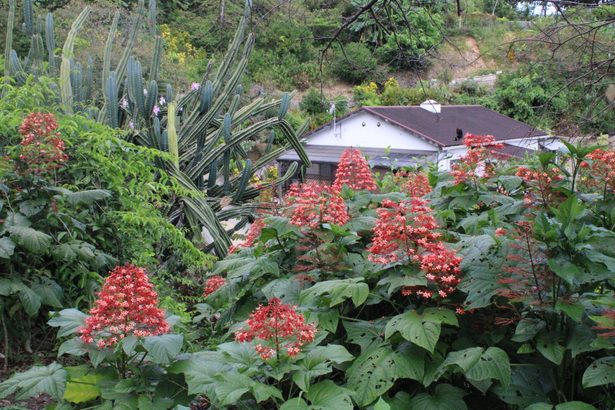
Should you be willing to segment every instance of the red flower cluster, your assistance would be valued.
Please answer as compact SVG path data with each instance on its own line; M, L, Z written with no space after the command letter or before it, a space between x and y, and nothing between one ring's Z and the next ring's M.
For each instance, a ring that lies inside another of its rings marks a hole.
M22 146L19 159L27 165L29 171L35 174L42 174L61 167L63 163L67 161L68 157L64 152L65 148L64 141L60 138L60 134L55 131L58 127L54 114L36 113L30 113L24 120L19 129L19 131L23 138L20 144Z
M296 311L296 307L291 305L282 303L280 299L274 298L269 301L268 306L259 305L246 322L248 328L235 332L235 341L240 342L250 342L255 339L261 339L265 344L256 344L255 349L264 360L271 359L274 355L278 358L283 347L290 357L296 356L304 344L312 342L317 331L315 325L306 323L304 317Z
M432 190L428 178L424 173L418 172L412 172L407 174L408 181L404 187L406 191L412 197L421 197L431 192Z
M292 192L293 196L287 195L287 198L291 214L290 221L295 225L315 228L324 223L329 223L343 225L349 220L349 218L344 201L339 195L337 191L330 186L314 182L303 183L299 188L299 192Z
M340 159L333 187L335 191L339 192L345 184L353 190L366 190L373 191L377 189L375 182L368 164L360 150L353 148L348 148L343 153Z
M204 296L208 296L214 292L227 283L226 279L218 275L213 275L215 276L212 276L206 281L204 291Z
M115 268L106 279L95 305L91 310L85 326L80 329L81 339L86 343L95 343L100 348L111 347L127 336L132 335L139 337L152 336L167 333L170 328L164 317L164 311L158 308L158 297L144 269L127 264Z
M232 245L229 249L229 253L233 253L241 248L248 248L253 246L255 241L259 238L263 228L265 227L265 223L262 218L258 218L251 224L249 228L244 241L236 245Z
M382 207L377 210L378 220L374 229L374 237L368 249L370 253L368 259L373 262L383 264L391 263L407 259L418 263L428 282L428 286L407 287L401 292L405 295L415 294L426 299L432 298L436 293L443 298L452 293L460 281L460 264L462 259L449 249L439 240L440 234L435 231L438 225L425 200L418 198L398 203L388 200L382 201Z
M495 137L490 135L480 136L471 134L467 134L464 138L464 144L467 148L467 152L457 163L453 164L451 174L454 178L456 184L471 181L475 182L480 178L491 178L494 174L494 169L492 164L488 163L488 160L498 158L502 155L496 151L503 149L504 145L495 141Z
M593 317L591 318L599 324L592 328L600 331L597 336L604 337L615 337L615 309L608 309L604 310L600 316Z
M534 170L524 167L520 167L515 175L521 177L528 186L530 186L533 192L526 192L525 201L528 205L532 205L536 199L534 194L538 194L543 205L546 207L553 196L553 183L562 180L564 178L559 169L555 167L548 169L538 170Z
M591 174L601 182L606 190L609 189L615 192L615 151L606 151L601 149L597 149L586 156L592 160L591 167Z

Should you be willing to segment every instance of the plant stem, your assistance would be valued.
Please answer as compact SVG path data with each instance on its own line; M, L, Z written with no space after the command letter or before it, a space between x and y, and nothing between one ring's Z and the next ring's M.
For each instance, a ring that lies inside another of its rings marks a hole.
M9 343L8 332L5 320L4 310L3 309L0 315L2 326L4 338L4 367L3 369L5 373L8 370L9 350Z

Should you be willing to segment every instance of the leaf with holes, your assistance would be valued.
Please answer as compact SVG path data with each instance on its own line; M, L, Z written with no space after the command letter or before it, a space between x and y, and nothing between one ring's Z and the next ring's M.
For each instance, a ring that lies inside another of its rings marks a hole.
M593 362L585 371L583 375L582 384L584 388L587 388L615 383L615 356L610 356L601 358Z
M145 337L142 344L148 352L149 359L158 364L168 364L180 353L183 342L183 336L178 334L167 334L163 335Z
M538 337L538 339L536 342L536 349L547 359L557 365L558 365L562 362L564 355L565 349L566 348L559 344L557 339L557 335L544 333Z
M347 387L353 390L353 396L357 404L362 407L368 405L373 402L391 388L398 377L396 370L396 355L390 346L381 346L381 347L365 352L354 361L352 365L347 371Z

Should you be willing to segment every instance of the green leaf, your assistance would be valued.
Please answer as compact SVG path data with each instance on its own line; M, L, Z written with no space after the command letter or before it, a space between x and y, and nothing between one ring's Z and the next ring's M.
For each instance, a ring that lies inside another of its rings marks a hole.
M301 398L297 397L298 398L294 398L290 399L281 405L280 410L310 410L310 408L306 402Z
M563 312L576 322L581 322L585 309L583 305L577 302L571 302L569 303L564 301L558 300L556 304L555 309Z
M561 345L559 343L557 339L557 335L544 333L539 336L539 337L536 343L536 349L547 359L555 364L559 365L562 361L565 353L565 348Z
M154 362L160 364L168 364L180 353L183 342L183 336L178 334L167 334L163 335L144 337L143 344L148 353L148 357Z
M292 379L303 391L308 391L312 379L319 376L332 372L331 362L339 364L353 360L355 358L342 345L328 345L326 346L318 346L308 352L305 357L298 361L295 366L296 370L293 372Z
M540 402L538 403L534 403L526 407L524 410L553 410L554 406L553 405L549 403Z
M14 239L16 243L24 247L31 252L43 252L50 246L52 237L43 232L34 229L29 227L21 226L13 226L8 228L12 239Z
M335 306L350 298L356 307L364 303L369 295L369 286L365 283L363 278L351 278L349 279L333 280L316 283L315 285L301 292L301 296L300 300L304 302L309 299L326 295L330 296L329 307Z
M365 352L354 361L352 365L347 371L347 387L354 390L353 396L357 404L362 407L370 404L392 387L397 377L395 360L397 356L390 346L381 346L381 347Z
M214 386L216 395L221 405L225 406L236 404L244 394L249 392L255 382L249 377L244 374L236 373L224 373L216 377L218 380Z
M354 407L348 390L336 384L330 380L324 380L310 387L306 397L311 403L310 409L317 410L326 410L330 409L343 410L352 410Z
M502 385L495 385L490 389L503 401L509 404L523 407L536 402L544 402L548 401L548 394L554 390L555 384L552 371L547 367L523 364L511 368L512 372L510 385L507 388Z
M526 342L534 338L546 325L544 321L540 319L528 318L523 318L517 325L515 333L511 340L515 342Z
M0 296L7 296L11 295L14 291L13 287L13 283L11 280L4 278L0 278Z
M74 403L84 403L96 399L101 395L101 391L98 385L99 381L102 380L102 376L95 374L87 374L76 378L71 377L66 386L63 398L68 401Z
M584 388L587 388L615 383L615 356L607 356L594 361L585 371L583 375L582 384Z
M579 278L582 274L582 271L574 264L565 258L561 257L554 259L549 259L548 264L551 270L558 276L571 285L575 285L575 278Z
M391 318L386 325L385 330L385 340L388 340L395 332L399 332L403 338L433 353L433 350L439 338L441 330L441 323L457 325L457 321L453 312L445 309L428 308L422 314L418 314L415 310L409 311Z
M59 364L55 362L47 366L36 366L24 372L18 373L0 384L0 398L4 398L15 393L15 399L22 400L43 393L48 394L56 400L60 400L63 396L66 387L67 371Z
M362 352L369 350L375 346L379 346L384 341L383 337L384 325L382 321L371 322L365 321L342 321L343 325L346 331L348 341L361 347Z
M15 244L10 238L6 237L2 237L1 239L0 237L0 258L8 259L12 256L14 252Z
M485 351L483 352L479 360L469 369L465 373L466 378L472 381L480 381L490 379L498 380L505 387L509 387L511 380L511 370L509 358L505 351L496 347L490 347Z
M468 408L462 398L467 394L464 390L447 384L440 384L436 386L433 396L427 393L419 393L411 399L412 410L465 410Z
M392 272L381 279L378 283L379 286L389 285L387 292L388 296L390 296L394 293L400 288L408 286L427 286L427 280L424 275L417 271L416 276L412 276L399 272Z
M586 403L578 401L573 401L569 402L563 403L556 405L555 410L597 410L596 407Z
M75 192L64 192L62 197L67 199L67 201L72 205L80 205L78 204L90 205L97 201L105 199L111 197L111 192L107 190L97 189L87 190Z
M37 315L41 305L41 299L39 295L30 288L24 284L20 282L18 293L19 298L24 309L29 316L33 316Z
M390 405L383 400L381 396L378 401L374 406L374 410L391 410L391 409Z
M55 282L49 279L41 279L40 283L32 283L32 289L41 299L41 303L52 307L61 308L63 305L61 301L62 297L62 288Z
M82 341L80 337L74 337L63 342L60 346L58 352L58 357L63 356L61 355L68 354L74 356L82 356L88 353L88 348L86 344Z
M80 328L85 326L85 321L88 316L77 309L72 308L70 309L64 309L53 316L47 323L53 327L59 327L58 337L63 337L75 334Z
M252 392L257 402L260 403L266 401L272 397L274 397L283 401L283 397L281 391L277 388L271 385L255 382L252 386Z
M465 373L467 372L478 363L483 352L483 347L473 347L458 351L449 352L446 358L439 367L438 371L437 371L435 380L445 373L448 368L452 366L457 366Z

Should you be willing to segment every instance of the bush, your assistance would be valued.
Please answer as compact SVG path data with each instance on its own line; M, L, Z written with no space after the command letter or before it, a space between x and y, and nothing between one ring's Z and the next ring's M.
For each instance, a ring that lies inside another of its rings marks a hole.
M328 109L326 102L321 99L321 95L319 91L312 88L304 95L300 103L301 110L307 113L312 115L317 114L324 112Z
M377 67L377 61L368 47L361 43L349 43L343 47L336 49L330 68L332 73L340 79L354 84L358 84L370 78Z

